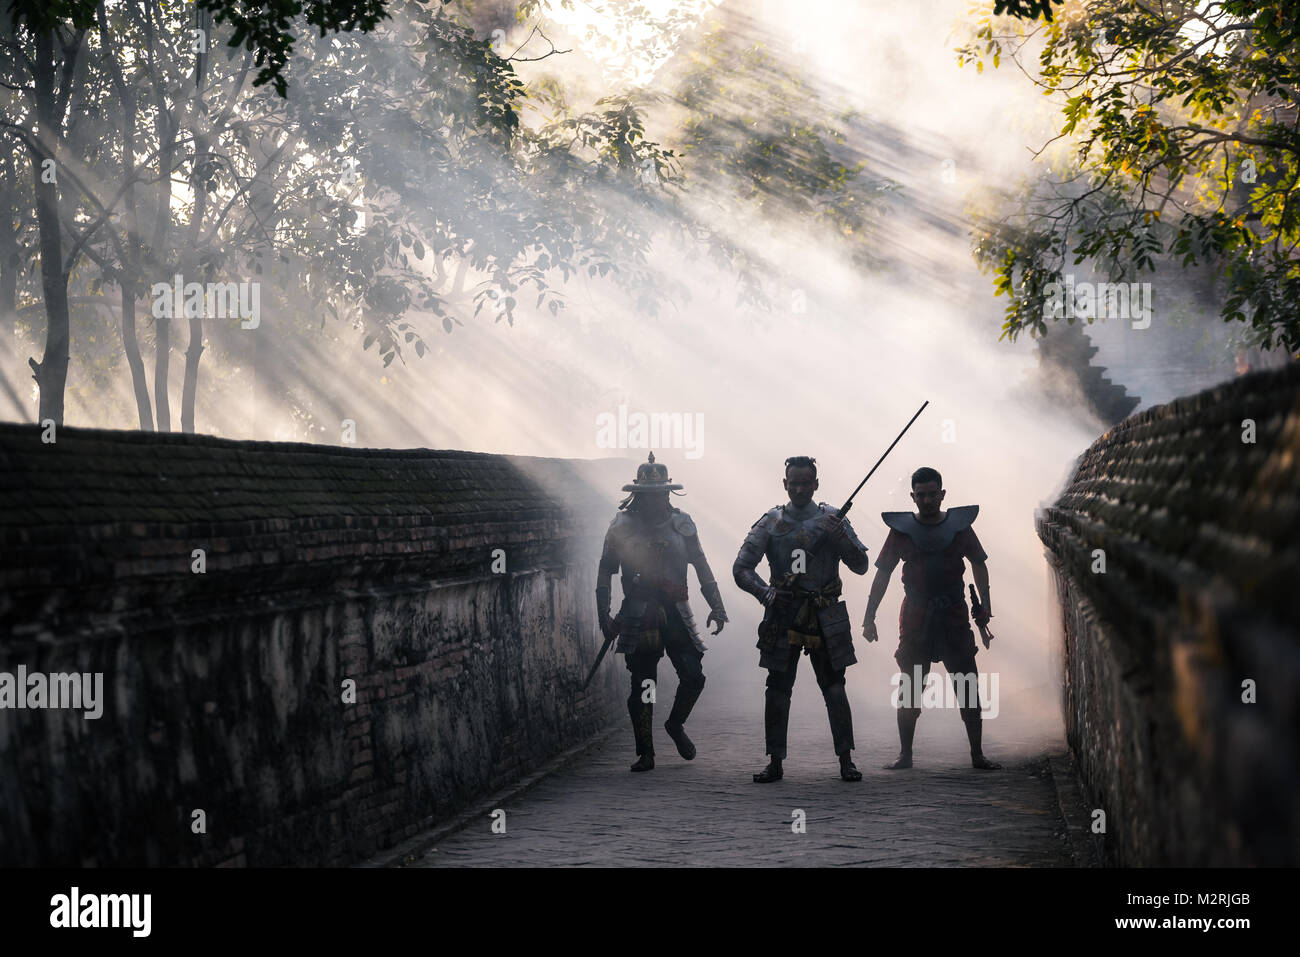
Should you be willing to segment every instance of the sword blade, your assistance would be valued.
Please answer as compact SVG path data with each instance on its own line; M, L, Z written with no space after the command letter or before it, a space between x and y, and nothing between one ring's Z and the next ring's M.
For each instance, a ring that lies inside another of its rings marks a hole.
M605 640L597 656L582 685L582 690L586 689L595 673L615 638L612 637Z

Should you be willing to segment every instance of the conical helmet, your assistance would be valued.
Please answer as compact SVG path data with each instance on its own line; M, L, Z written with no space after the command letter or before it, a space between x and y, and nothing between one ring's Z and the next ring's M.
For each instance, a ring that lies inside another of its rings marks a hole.
M654 452L650 451L647 462L638 467L636 479L633 483L623 486L622 492L669 491L681 490L684 486L671 482L665 464L655 462Z

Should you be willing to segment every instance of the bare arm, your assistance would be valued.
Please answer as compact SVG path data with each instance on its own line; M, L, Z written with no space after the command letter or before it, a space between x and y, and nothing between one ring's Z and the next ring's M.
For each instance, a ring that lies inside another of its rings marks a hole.
M878 566L872 584L869 596L866 614L863 623L863 636L869 643L878 640L878 635L875 623L875 616L880 603L887 589L893 570L893 565L887 566Z
M972 576L978 592L980 600L986 614L992 615L989 590L989 576L986 562L977 562L971 561Z
M867 605L866 620L874 620L878 608L888 587L892 574L893 568L879 567L873 580Z

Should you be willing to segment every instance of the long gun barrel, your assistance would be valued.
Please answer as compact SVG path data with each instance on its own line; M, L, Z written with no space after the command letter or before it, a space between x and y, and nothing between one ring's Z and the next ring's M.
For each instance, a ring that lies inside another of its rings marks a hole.
M881 464L928 405L928 400L926 400L891 444L847 499L839 512L840 517L845 516L851 507L853 500Z
M840 518L845 517L850 509L854 499L881 464L928 405L927 399L909 421L844 503L838 513ZM810 547L807 552L811 553L815 552L821 547L826 537L821 534Z

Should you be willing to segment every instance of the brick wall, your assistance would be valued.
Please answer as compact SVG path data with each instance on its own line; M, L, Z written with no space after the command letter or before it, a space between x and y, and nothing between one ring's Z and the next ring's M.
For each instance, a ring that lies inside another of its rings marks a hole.
M259 865L351 863L428 827L597 731L622 708L621 675L607 666L584 694L578 687L599 645L593 594L600 537L626 480L624 463L578 462L449 451L357 449L67 428L46 445L35 426L0 425L0 672L104 673L104 714L94 721L73 710L0 710L0 865ZM505 573L492 571L494 549L504 552ZM206 815L206 833L193 833L196 809ZM194 550L203 549L207 570L196 574ZM347 680L355 681L355 704L343 701Z
M1037 525L1055 575L1064 632L1064 708L1068 738L1095 807L1106 812L1105 850L1112 862L1129 865L1294 865L1300 862L1300 598L1300 362L1280 370L1257 373L1130 417L1097 440L1083 456L1062 498L1039 515ZM1245 419L1254 421L1254 443L1249 439Z

